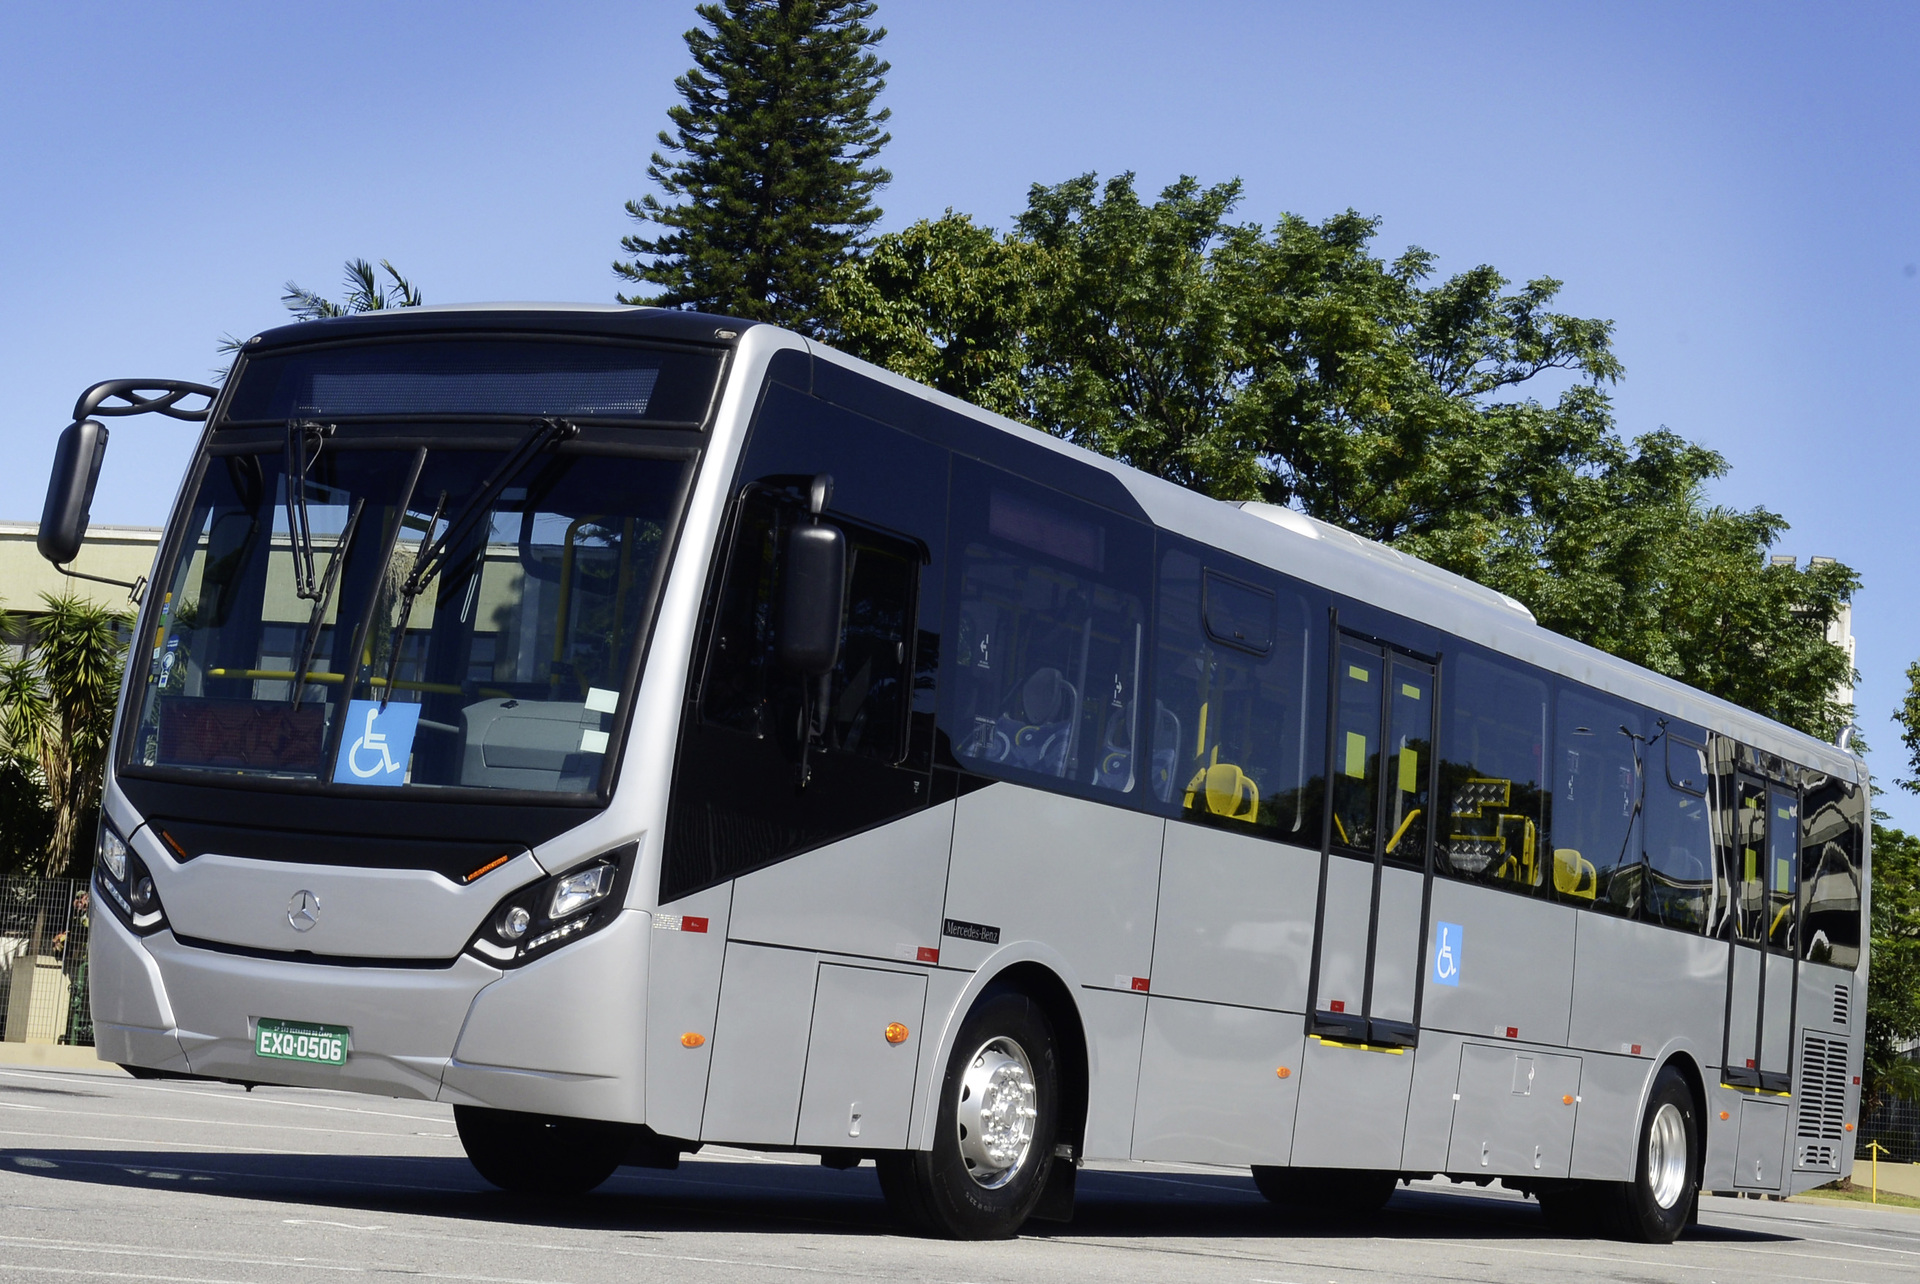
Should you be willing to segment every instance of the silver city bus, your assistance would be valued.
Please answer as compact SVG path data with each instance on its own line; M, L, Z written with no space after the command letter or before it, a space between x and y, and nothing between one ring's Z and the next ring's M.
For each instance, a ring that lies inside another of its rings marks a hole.
M223 388L123 380L89 389L58 451L40 548L59 564L79 553L110 416L153 410L205 422L141 607L105 787L90 965L100 1054L137 1072L343 1089L448 1102L478 1172L510 1192L586 1191L625 1163L669 1167L707 1142L816 1155L835 1168L871 1159L897 1216L927 1233L985 1238L1069 1214L1083 1161L1139 1159L1244 1167L1278 1204L1350 1212L1380 1206L1400 1180L1434 1173L1531 1192L1554 1225L1670 1241L1708 1190L1792 1193L1850 1173L1864 1039L1867 779L1858 757L1544 630L1511 599L1286 509L1211 501L762 324L650 308L417 308L289 326L250 339Z

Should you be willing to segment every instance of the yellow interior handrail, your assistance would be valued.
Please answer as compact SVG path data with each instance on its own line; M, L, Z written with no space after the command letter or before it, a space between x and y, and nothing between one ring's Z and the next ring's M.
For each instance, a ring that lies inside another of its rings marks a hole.
M1385 848L1386 854L1393 854L1413 821L1421 815L1421 808L1415 808L1404 818Z

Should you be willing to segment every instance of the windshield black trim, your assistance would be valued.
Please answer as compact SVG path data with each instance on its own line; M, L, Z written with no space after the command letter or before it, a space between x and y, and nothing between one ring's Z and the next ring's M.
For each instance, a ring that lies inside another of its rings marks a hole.
M372 797L361 794L284 788L290 782L223 778L217 781L181 778L191 773L159 768L116 776L116 783L141 816L219 817L222 824L261 830L294 830L333 835L378 835L400 840L514 843L532 849L600 814L606 804L588 794L557 803L555 795L514 791L513 796L466 800L465 805L449 808L443 799Z
M303 353L345 348L389 347L417 343L460 341L483 342L535 341L571 346L621 347L719 357L718 368L703 414L695 420L668 420L610 414L579 416L596 424L703 433L713 424L734 364L735 351L732 345L689 343L675 340L531 330L494 330L447 328L412 334L364 334L244 351L227 376L209 420L209 433L215 434L243 427L284 425L284 418L230 418L227 412L250 362L257 358L295 356ZM367 415L326 414L328 421L343 424L373 422L409 423L430 422L462 422L496 424L525 424L527 413L434 412Z

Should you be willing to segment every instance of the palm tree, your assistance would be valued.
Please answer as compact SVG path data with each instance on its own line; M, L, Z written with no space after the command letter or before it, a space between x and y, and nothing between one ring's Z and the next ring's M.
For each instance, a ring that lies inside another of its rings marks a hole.
M127 614L71 596L43 595L44 613L32 622L17 654L0 661L0 753L10 774L36 785L52 834L37 858L23 851L23 874L59 875L84 864L87 853L79 840L89 831L99 804L108 745L126 652L125 634L131 622ZM14 634L17 621L0 612L0 629Z
M422 306L422 293L383 258L379 266L387 275L389 283L383 286L373 265L364 259L353 259L346 262L344 281L348 291L337 304L289 280L281 301L298 320L311 321L371 311ZM218 353L230 358L242 349L243 341L227 333L216 344ZM230 359L227 364L214 369L215 376L223 382L233 367Z
M423 300L419 290L410 283L385 259L380 265L390 279L390 284L382 287L372 264L361 258L346 263L345 280L348 292L340 303L334 303L289 280L281 300L295 316L304 321L322 319L378 310L420 306Z

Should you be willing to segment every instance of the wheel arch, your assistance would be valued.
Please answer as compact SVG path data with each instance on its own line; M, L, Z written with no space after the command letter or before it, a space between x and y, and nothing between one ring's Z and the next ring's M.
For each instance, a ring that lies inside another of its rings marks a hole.
M961 1026L982 999L992 992L1020 992L1040 1006L1055 1030L1061 1075L1061 1116L1057 1137L1081 1150L1084 1144L1090 1089L1091 1062L1085 1025L1076 1000L1077 978L1071 966L1048 946L1032 941L1007 943L986 960L955 993L942 1020L939 1037L930 1044L933 1055L920 1065L909 1148L931 1149L942 1082ZM934 1028L934 1014L928 1013L928 1029Z
M1053 970L1035 960L1017 963L996 974L975 1002L989 995L1011 991L1025 995L1045 1012L1054 1032L1059 1060L1061 1101L1058 1140L1073 1145L1076 1154L1083 1153L1089 1093L1089 1060L1087 1039L1078 1008L1067 985Z
M1695 1170L1697 1177L1704 1183L1706 1162L1706 1148L1709 1122L1708 1103L1704 1077L1699 1064L1690 1052L1682 1050L1672 1052L1649 1079L1641 1108L1641 1117L1644 1118L1646 1107L1645 1098L1650 1097L1661 1071L1671 1067L1677 1070L1691 1095L1699 1123L1693 1139ZM1639 1125L1636 1121L1636 1136Z

